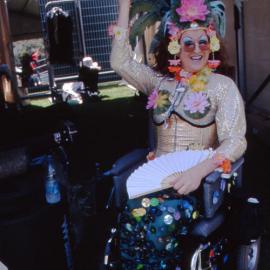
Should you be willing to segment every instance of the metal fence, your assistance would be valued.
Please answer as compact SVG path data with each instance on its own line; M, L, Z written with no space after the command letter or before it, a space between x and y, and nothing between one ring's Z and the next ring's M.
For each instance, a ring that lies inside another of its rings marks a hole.
M74 59L74 65L62 65L57 64L53 65L54 77L67 77L78 74L79 63L83 56L88 55L92 57L94 61L98 62L102 69L99 78L99 82L110 81L120 79L111 69L109 61L109 57L111 48L111 39L108 35L107 30L109 24L117 19L117 0L57 0L51 1L43 0L39 0L43 36L46 44L47 40L46 21L46 14L52 7L59 7L68 12L72 19L73 23L73 37Z

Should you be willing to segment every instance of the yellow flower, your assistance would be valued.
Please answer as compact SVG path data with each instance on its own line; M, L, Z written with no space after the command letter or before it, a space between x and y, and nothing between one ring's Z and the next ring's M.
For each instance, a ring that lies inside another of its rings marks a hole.
M192 91L197 92L203 91L205 88L205 82L197 80L196 82L195 82L191 85Z
M208 82L208 78L211 73L212 72L210 68L206 67L201 70L201 71L197 73L192 75L188 80L188 84L190 85L191 90L195 92L199 92L205 90L207 82Z
M116 40L121 41L125 36L125 30L124 30L117 26L114 26L113 29L113 33L115 37Z
M181 46L178 42L177 40L173 40L169 43L168 48L168 52L169 50L170 54L174 55L179 53L181 48Z
M158 108L162 108L168 104L168 94L166 93L159 92L158 97L156 103Z
M191 85L195 83L197 79L197 75L192 75L189 79L188 81L190 85Z
M205 67L204 69L203 67L202 74L204 77L208 77L212 72L212 69L208 67Z
M189 80L189 84L192 90L193 91L197 92L202 91L205 89L205 81L197 75L192 75L190 79Z
M210 50L213 52L219 51L220 49L220 42L216 35L215 35L211 37L210 40Z

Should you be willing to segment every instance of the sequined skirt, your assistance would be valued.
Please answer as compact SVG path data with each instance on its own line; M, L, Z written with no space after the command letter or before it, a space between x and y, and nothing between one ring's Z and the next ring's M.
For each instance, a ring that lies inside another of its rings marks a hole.
M124 211L121 215L120 222L120 245L121 269L137 270L142 269L146 270L174 269L178 270L182 269L183 246L181 242L181 238L186 237L193 221L199 217L198 204L196 198L191 196L180 197L172 188L165 191L154 193L128 201Z

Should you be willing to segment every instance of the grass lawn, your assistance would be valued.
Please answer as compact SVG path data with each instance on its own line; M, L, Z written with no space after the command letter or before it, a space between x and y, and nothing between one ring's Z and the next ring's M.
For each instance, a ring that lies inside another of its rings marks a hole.
M113 85L101 86L99 89L101 93L102 100L111 100L120 98L124 98L133 97L135 94L135 90L128 88L130 87L124 86L120 86L116 84L111 84Z
M51 106L52 104L51 100L48 98L39 98L41 99L37 99L31 100L30 104L34 106L45 107Z
M135 91L126 86L119 86L118 84L112 83L110 84L102 85L99 87L100 93L101 91L100 97L101 95L102 100L106 101L111 100L122 98L126 98L135 96ZM30 101L31 105L36 106L43 107L47 107L52 105L50 98L41 98L39 99L34 99Z

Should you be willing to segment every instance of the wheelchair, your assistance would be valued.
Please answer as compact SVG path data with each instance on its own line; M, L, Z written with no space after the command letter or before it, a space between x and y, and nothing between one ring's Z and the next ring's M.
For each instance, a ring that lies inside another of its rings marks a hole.
M146 161L146 157L150 150L154 148L155 135L151 126L149 129L150 138L149 142L150 148L146 149L137 149L117 160L109 171L105 172L104 174L112 177L113 185L108 205L111 208L115 210L115 227L111 228L111 234L106 245L104 259L104 269L164 269L199 270L257 270L258 266L260 251L261 234L260 215L260 203L258 199L253 197L249 197L242 192L242 169L244 161L243 157L232 164L232 169L229 174L225 174L218 170L213 172L204 179L199 189L190 195L198 199L200 206L200 217L195 221L190 223L188 231L183 239L182 251L185 256L180 268L172 268L161 265L154 268L144 268L142 264L132 265L129 268L125 266L121 267L120 254L120 225L121 215L126 205L128 198L126 187L126 180L131 173Z

